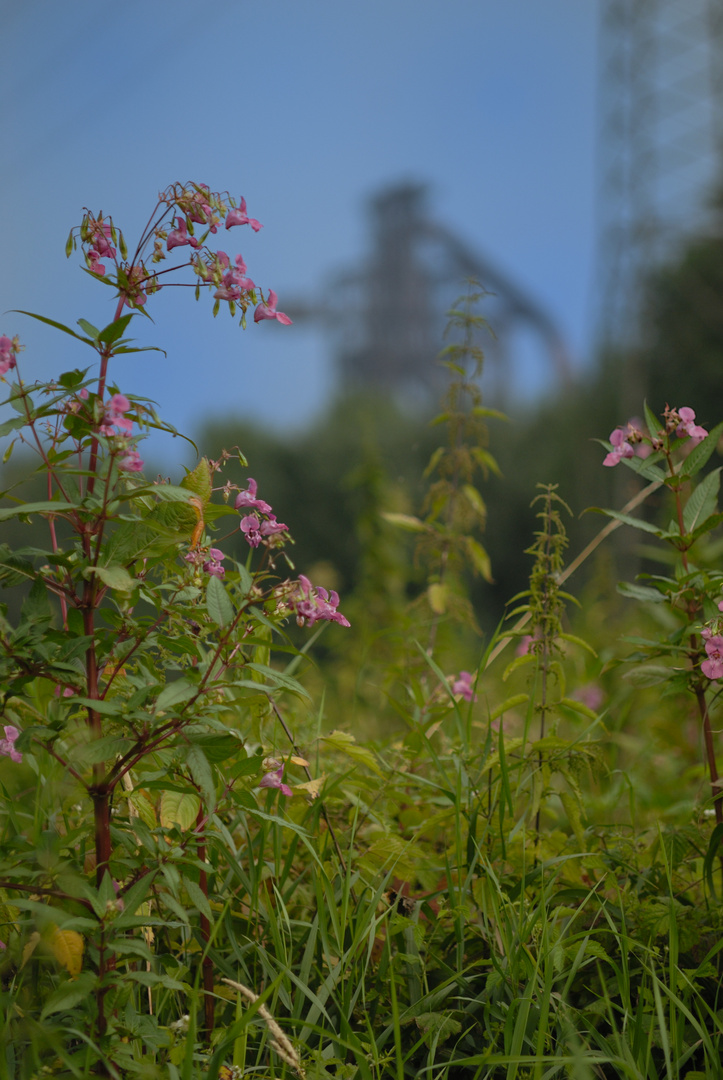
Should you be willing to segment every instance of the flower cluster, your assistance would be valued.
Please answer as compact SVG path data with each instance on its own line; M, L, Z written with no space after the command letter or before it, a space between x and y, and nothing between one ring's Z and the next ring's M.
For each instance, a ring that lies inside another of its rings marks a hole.
M723 634L715 632L709 625L702 629L701 635L705 643L705 650L708 658L701 663L701 670L705 676L713 681L723 679ZM719 611L723 612L723 600L717 604ZM720 629L719 625L716 629Z
M235 509L240 510L250 510L241 519L240 528L251 547L256 548L263 542L271 546L275 537L282 533L288 532L288 525L278 522L269 503L256 497L257 489L257 483L253 478L249 478L247 489L240 492L235 501Z
M104 277L107 268L99 261L103 259L110 259L115 261L118 252L111 242L113 238L113 227L111 221L104 221L102 214L96 219L88 213L86 223L86 234L81 233L83 240L90 245L86 253L86 257L90 271Z
M108 438L119 434L127 438L132 433L133 421L125 415L131 409L131 403L125 395L118 393L112 396L106 404L100 429L100 433ZM123 454L118 458L118 466L125 471L140 472L145 464L134 447L125 446Z
M0 739L0 755L9 756L11 760L18 763L22 761L22 754L14 748L14 744L20 733L17 728L11 725L4 725L4 737Z
M665 437L690 438L692 444L696 445L708 436L708 430L695 423L695 413L693 409L685 406L675 410L667 406L663 414L664 428L646 437L640 429L640 422L636 419L628 422L624 428L618 427L611 434L609 439L611 447L602 464L609 467L617 465L621 460L636 456L646 458L651 452L663 449L665 445Z
M126 306L141 307L146 303L148 294L162 287L155 272L147 270L142 254L147 244L153 243L152 263L159 263L173 250L186 247L191 249L191 258L184 265L191 266L200 280L195 294L199 297L201 285L214 287L215 315L221 301L226 301L233 316L237 303L242 309L242 326L248 305L255 304L254 321L273 320L288 326L292 320L277 308L277 294L270 289L267 302L248 274L242 255L235 256L235 269L224 251L213 252L205 243L209 234L216 234L223 224L226 230L248 224L255 233L261 230L261 222L248 215L246 200L241 196L238 207L230 195L213 192L204 183L172 184L158 196L158 214L149 224L132 259L128 261L124 238L110 220L86 211L78 233L83 246L88 269L99 276L106 276L107 268L102 259L115 262L116 284ZM65 251L69 256L76 243L73 229ZM201 226L203 232L197 237L193 226ZM122 261L118 262L117 242Z
M332 621L346 627L351 625L343 614L337 610L339 599L338 594L333 590L329 592L321 586L316 587L303 575L299 575L298 583L286 600L286 604L296 615L297 623L301 626L307 625L312 626L318 621Z
M473 675L467 671L461 671L458 676L449 678L451 691L455 695L460 695L465 700L469 702L474 702L477 698L473 688Z
M0 337L0 377L5 375L8 371L16 367L16 357L20 349L18 336L11 338L4 335Z
M221 564L226 555L217 548L212 547L207 550L195 550L190 552L184 556L185 561L190 563L197 567L201 566L204 572L219 579L223 579L225 575L225 569Z

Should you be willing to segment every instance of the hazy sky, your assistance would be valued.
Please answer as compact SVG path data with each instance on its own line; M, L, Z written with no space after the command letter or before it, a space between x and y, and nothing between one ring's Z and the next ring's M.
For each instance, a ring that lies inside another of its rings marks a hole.
M73 325L79 316L103 326L112 316L112 292L81 272L79 254L65 261L64 240L85 206L112 214L131 242L146 221L159 190L174 180L194 179L247 197L249 212L265 224L258 236L245 226L227 234L219 246L244 254L252 278L283 296L315 295L327 287L334 270L362 259L366 247L364 200L389 183L409 179L429 182L432 214L512 275L555 316L581 364L587 354L594 247L593 217L597 4L591 0L321 0L215 1L126 0L122 5L95 0L6 0L0 18L4 57L0 70L0 143L3 159L0 211L0 333L20 334L27 347L22 360L26 379L91 362L81 346L8 310L23 307ZM169 354L143 353L115 373L122 391L155 397L169 421L187 432L210 413L254 418L281 428L305 424L324 407L331 381L329 344L317 328L264 323L242 332L223 310L214 321L208 298L195 305L190 290L165 291L148 305L156 325L136 319L138 343L162 345Z

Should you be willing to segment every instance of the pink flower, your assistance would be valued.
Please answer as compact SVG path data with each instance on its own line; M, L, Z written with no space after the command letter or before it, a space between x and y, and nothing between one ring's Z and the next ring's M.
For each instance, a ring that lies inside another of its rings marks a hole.
M87 258L89 263L89 268L91 272L101 276L105 275L106 269L105 265L99 262L100 254L96 249L90 249L87 254Z
M225 226L227 230L236 225L250 224L253 230L257 233L263 226L255 219L249 218L247 214L247 206L245 198L241 196L239 209L232 209L226 217Z
M621 428L616 428L611 434L609 440L613 447L612 451L608 453L603 462L603 466L615 466L624 458L631 458L635 456L634 448L627 440L627 432Z
M219 549L211 548L209 551L209 559L203 563L203 568L205 572L220 579L224 577L225 571L220 561L226 557Z
M190 245L195 248L199 247L199 241L192 235L188 233L186 219L180 216L176 218L176 228L169 233L167 240L167 250L169 251L178 246Z
M112 227L110 223L99 220L93 222L91 229L92 233L92 244L97 254L96 257L104 258L115 259L117 253L115 248L111 245L110 241L112 237ZM97 271L103 273L104 271Z
M270 788L280 790L283 795L290 797L293 795L292 789L282 781L284 770L283 764L276 769L264 775L260 781L258 786L262 788Z
M676 410L681 420L680 424L676 430L676 436L681 437L690 436L696 445L708 436L708 431L704 428L695 424L695 411L687 406Z
M263 500L256 498L257 486L257 482L252 478L248 478L248 489L239 493L235 501L235 509L239 509L248 507L256 510L263 514L271 514L272 510L271 506Z
M466 701L471 702L475 701L477 697L473 689L472 683L473 677L471 673L466 671L461 671L457 677L452 679L450 685L453 694L462 696Z
M20 733L17 728L11 725L4 725L5 738L0 738L0 755L9 756L11 760L18 763L22 761L22 754L14 748L14 744Z
M0 337L0 376L4 376L8 371L16 367L16 357L18 349L18 338L11 339L4 335Z
M706 640L705 647L708 659L702 662L701 667L704 674L711 680L718 680L723 678L723 636L715 635Z
M119 468L125 471L140 472L143 468L144 462L140 457L136 450L128 450L118 461Z
M273 290L269 290L269 298L267 303L260 303L256 308L254 314L254 321L257 323L266 319L275 319L279 322L285 325L290 325L293 321L285 314L276 310L278 299L277 295Z
M250 546L254 548L258 547L261 542L262 536L260 529L260 519L254 514L242 518L240 524L240 529L244 534Z
M107 436L111 436L115 434L113 427L118 427L126 434L130 434L134 422L123 415L132 407L130 401L123 394L114 394L106 404L103 422L101 426L101 433Z
M300 575L296 591L289 599L288 604L296 614L299 625L313 626L316 621L333 621L348 628L351 624L337 609L339 601L339 595L333 590L329 593L323 587L314 587L305 575Z

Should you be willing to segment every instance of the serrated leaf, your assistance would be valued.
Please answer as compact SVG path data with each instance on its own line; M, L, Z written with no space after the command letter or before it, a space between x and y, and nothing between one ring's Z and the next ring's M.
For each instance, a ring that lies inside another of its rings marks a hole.
M109 736L85 744L78 748L76 759L84 765L89 765L112 760L124 754L132 745L131 740L123 737Z
M686 504L683 511L683 521L686 533L690 533L705 522L717 510L717 499L720 486L720 478L721 468L719 467L706 475L693 491Z
M186 758L193 780L200 790L206 802L209 813L213 810L215 803L215 784L213 771L202 749L197 745L192 743L188 748Z
M115 591L127 593L132 591L136 583L135 580L126 569L118 565L112 565L110 566L89 566L83 572L83 576L87 578L93 575L97 576L105 585Z
M13 507L0 509L0 521L7 520L12 517L25 514L40 513L45 513L62 514L78 508L79 504L56 501L43 501L45 502L24 503Z
M664 431L664 423L650 408L646 400L644 403L644 410L645 420L651 440L657 438L661 431Z
M203 892L198 883L183 875L183 883L191 902L201 914L205 915L209 920L213 920L213 913L208 898Z
M643 519L635 518L629 515L616 511L598 507L589 507L589 511L596 512L612 518L637 529L659 536L663 536L663 530Z
M633 583L621 582L617 584L617 590L621 595L635 599L653 603L658 603L665 602L666 598L658 589Z
M91 972L86 972L75 978L69 980L62 984L47 997L40 1017L41 1021L55 1013L70 1010L89 996L96 984L96 976Z
M325 779L325 775L323 775L313 780L293 785L294 791L300 791L305 792L313 799L318 798Z
M48 944L57 961L67 970L70 976L76 976L80 974L82 967L82 960L84 948L84 939L80 934L72 930L60 929L56 924L51 924L47 937Z
M23 314L36 320L60 330L78 340L95 347L95 341L77 334L71 329L63 324L56 321L40 315L19 309L14 309L14 313L18 313Z
M685 460L682 471L690 477L696 475L705 465L715 450L723 432L723 421L714 427L703 441L693 448Z
M340 752L364 765L382 779L384 775L374 756L370 750L357 744L353 735L339 731L333 731L330 735L322 737L322 741L334 749Z
M173 791L164 791L161 796L160 805L160 823L165 828L170 828L177 825L183 831L187 831L196 821L202 803L198 795L189 792L185 793Z
M206 608L211 619L219 626L225 626L232 622L235 614L231 601L221 581L216 576L210 576L206 592Z
M181 486L194 493L201 501L203 508L210 502L212 491L212 474L209 462L206 458L202 458L198 465L191 471L187 473L181 482Z
M645 665L641 665L631 670L622 673L622 677L634 685L640 687L647 687L659 684L669 679L672 673L670 669L662 665L650 664Z
M157 822L155 808L147 793L141 790L136 790L128 794L128 801L135 810L138 816L149 829L155 829Z
M134 313L130 313L125 315L106 326L103 330L98 333L98 340L106 344L111 344L120 339L123 335L132 318L134 317Z
M177 705L189 700L198 690L197 684L189 682L184 676L166 685L159 695L156 702L156 711L162 711L166 710L172 706Z

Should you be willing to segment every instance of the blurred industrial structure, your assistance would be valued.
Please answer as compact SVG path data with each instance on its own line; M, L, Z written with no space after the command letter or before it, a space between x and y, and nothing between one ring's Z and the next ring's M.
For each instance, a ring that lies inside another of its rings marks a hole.
M598 269L596 291L596 317L599 343L604 346L635 343L641 288L649 271L676 257L691 238L720 234L720 197L723 172L723 0L600 0L599 58L598 207Z
M400 396L409 403L424 405L437 400L447 374L436 360L443 345L447 313L471 278L488 294L481 312L493 331L482 339L496 403L514 389L516 396L524 396L524 389L511 384L521 377L520 367L511 361L511 343L517 331L524 331L538 364L545 365L557 383L570 382L571 370L566 346L550 315L528 294L484 256L471 250L460 237L428 215L424 185L408 183L387 188L370 200L370 251L354 268L338 273L326 293L331 299L323 306L295 301L285 306L295 320L310 318L322 321L332 334L337 375L343 387L377 387Z

